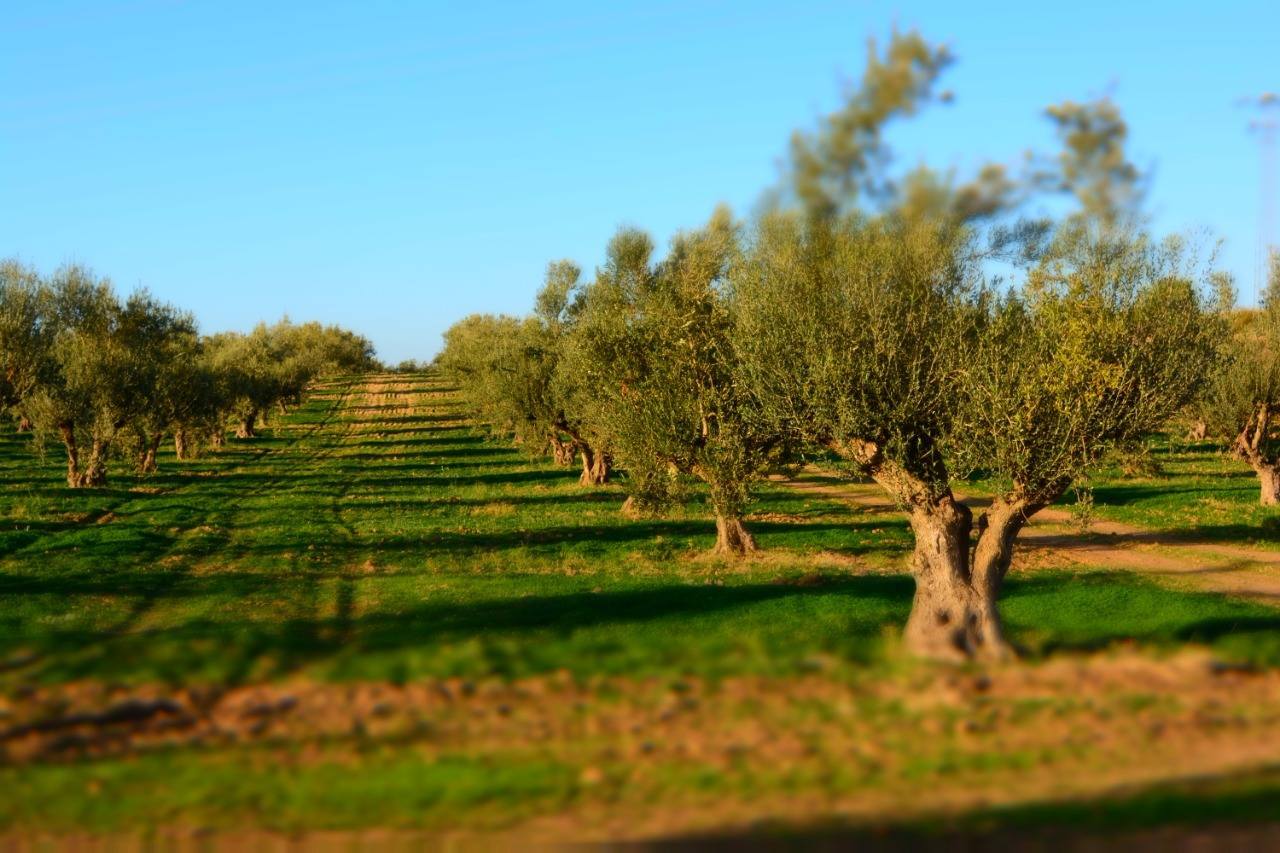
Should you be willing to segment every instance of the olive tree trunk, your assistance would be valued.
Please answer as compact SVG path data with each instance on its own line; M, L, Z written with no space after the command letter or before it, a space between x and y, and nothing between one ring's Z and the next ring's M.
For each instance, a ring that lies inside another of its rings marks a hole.
M1017 483L1012 494L997 498L977 520L975 537L971 511L948 492L941 497L912 507L910 521L916 540L911 566L917 589L904 637L908 649L918 655L934 659L1002 661L1015 655L1004 637L998 605L1004 580L1011 566L1016 538L1030 517L1065 491L1065 483L1051 483L1045 496L1035 500L1020 496Z
M579 451L582 461L582 472L579 483L584 486L597 486L607 483L611 472L611 461L608 454L594 449L585 443L579 445Z
M80 484L79 451L74 429L74 424L69 422L58 423L58 429L66 451L67 459L67 470L66 477L68 488L78 488Z
M255 429L259 414L257 409L253 409L244 416L238 423L236 437L243 439L251 438L256 436L256 429Z
M1280 504L1280 463L1266 463L1260 461L1252 465L1260 483L1260 504L1266 506L1272 506Z
M744 525L740 516L729 516L717 514L716 519L717 538L714 550L715 554L737 558L754 552L758 549L753 537Z
M1270 422L1273 412L1269 404L1260 402L1255 409L1249 421L1234 442L1232 449L1236 456L1249 464L1259 479L1261 505L1270 506L1280 504L1280 463L1268 449Z
M158 431L152 435L145 438L138 465L139 472L143 474L152 474L158 470L157 459L159 446L163 438L163 432Z
M99 439L94 439L92 443L89 458L79 473L76 487L101 487L106 485L107 481L106 461L109 450L109 442Z
M225 431L225 426L220 426L211 431L209 438L209 445L216 450L224 447L226 438Z
M910 565L916 586L912 608L904 633L904 641L909 651L918 656L942 660L1003 659L1011 655L1004 637L996 603L1000 585L979 581L978 565L971 564L972 513L948 492L936 500L912 506L909 520L916 540ZM986 571L983 580L988 580L999 572Z
M552 435L549 439L549 443L555 464L567 467L573 464L575 453L575 448L572 441L565 441L557 435Z
M174 430L174 446L175 456L178 460L183 461L193 458L191 437L185 428L179 427Z
M24 433L32 431L33 425L30 419L25 414L19 416L17 427L17 431L20 433Z
M919 656L938 660L1006 660L1014 655L1004 636L998 605L1004 579L1011 565L1015 540L1028 518L1062 494L1070 483L1064 479L1043 486L1032 500L1024 486L1016 483L1011 494L997 498L978 520L976 538L972 511L955 497L948 487L939 490L883 457L878 448L868 443L833 448L864 466L873 479L901 504L907 507L915 542L910 565L916 587L912 608L903 636L907 650Z

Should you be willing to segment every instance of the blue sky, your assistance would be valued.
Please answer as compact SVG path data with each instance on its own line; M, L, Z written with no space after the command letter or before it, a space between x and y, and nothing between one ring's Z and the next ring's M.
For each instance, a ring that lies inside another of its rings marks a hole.
M618 224L639 225L663 242L676 229L699 224L721 200L744 214L776 177L789 133L838 105L841 83L859 74L869 36L884 37L895 24L949 44L959 60L943 81L957 96L889 134L899 161L967 170L988 159L1016 161L1027 148L1049 150L1053 143L1042 109L1061 99L1112 94L1130 122L1133 156L1156 171L1148 203L1156 229L1206 231L1227 240L1220 264L1237 274L1245 302L1251 300L1259 208L1259 154L1238 98L1280 88L1280 5L1273 2L1050 3L864 2L424 3L394 2L76 2L5 0L0 15L0 253L49 269L69 260L85 262L126 291L140 285L195 312L208 332L281 316L343 323L370 336L386 360L433 355L443 329L468 312L527 310L548 259L571 257L591 270Z

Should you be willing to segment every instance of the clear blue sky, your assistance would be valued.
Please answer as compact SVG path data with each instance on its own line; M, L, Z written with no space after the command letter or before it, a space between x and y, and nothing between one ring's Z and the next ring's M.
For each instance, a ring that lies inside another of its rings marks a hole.
M370 336L386 360L433 355L442 330L467 312L526 310L549 259L570 256L591 270L618 224L639 224L663 242L675 229L700 223L720 200L744 214L776 176L789 132L838 105L841 82L861 69L867 36L885 36L895 23L951 45L959 61L943 82L958 98L890 134L900 160L961 169L1053 145L1040 111L1053 101L1112 93L1130 121L1134 156L1157 170L1149 204L1159 230L1208 229L1228 241L1222 259L1251 299L1259 204L1258 147L1236 98L1280 88L1280 3L1260 2L750 2L538 3L300 2L77 2L5 0L0 9L0 256L17 256L46 270L68 260L84 261L126 291L139 284L195 312L208 332L281 316L340 322Z

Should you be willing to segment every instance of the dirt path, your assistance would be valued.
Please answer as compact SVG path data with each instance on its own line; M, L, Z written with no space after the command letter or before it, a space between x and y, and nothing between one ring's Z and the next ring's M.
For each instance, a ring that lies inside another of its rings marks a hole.
M1136 526L1110 521L1094 521L1086 533L1075 530L1071 513L1059 508L1048 508L1035 515L1018 540L1022 547L1015 557L1015 570L1059 564L1072 564L1177 577L1200 589L1232 595L1280 601L1280 553L1243 546L1190 542ZM876 512L896 512L896 508L875 484L808 479L803 474L801 479L771 478L799 491L826 498L846 501ZM961 499L975 511L986 505L987 499L961 495Z

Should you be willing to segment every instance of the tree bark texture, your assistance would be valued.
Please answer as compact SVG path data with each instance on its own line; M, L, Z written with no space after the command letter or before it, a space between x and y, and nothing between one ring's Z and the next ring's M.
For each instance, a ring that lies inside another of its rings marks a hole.
M1236 456L1249 464L1259 479L1261 505L1270 506L1280 504L1280 461L1269 448L1269 437L1271 419L1275 413L1268 403L1260 403L1256 407L1245 427L1237 437L1232 449Z
M254 409L244 416L239 423L237 429L236 437L243 439L251 438L256 436L256 424L258 417L258 411Z
M550 437L549 442L555 464L567 467L573 464L575 453L575 448L573 442L563 440L557 434Z
M186 429L179 427L174 431L174 444L175 456L178 460L184 461L192 458L192 452L191 439Z
M911 612L904 633L904 642L910 653L930 659L960 661L971 660L1000 661L1014 656L1005 638L997 604L1004 579L1011 566L1014 542L1028 518L1067 489L1068 480L1052 484L1035 500L1025 497L1016 484L1012 494L1000 497L980 516L975 529L972 512L949 489L931 490L929 484L883 457L878 447L867 442L834 448L860 464L883 489L906 507L915 542L910 565L916 588Z
M68 422L58 424L59 432L65 447L67 458L67 472L66 476L68 488L78 488L80 484L79 451L73 424Z
M140 455L138 468L141 474L152 474L158 470L157 457L160 443L163 439L163 432L157 432L153 435L145 438L142 451Z
M106 461L109 450L108 442L96 439L92 443L89 458L79 473L77 487L85 488L86 487L93 488L105 486L107 481Z
M610 475L611 461L608 454L594 449L585 443L578 446L582 461L582 472L579 483L584 486L598 486L607 483Z
M754 539L743 523L741 517L717 515L716 520L717 536L714 553L735 558L744 556L758 550Z

